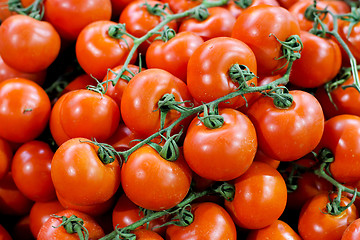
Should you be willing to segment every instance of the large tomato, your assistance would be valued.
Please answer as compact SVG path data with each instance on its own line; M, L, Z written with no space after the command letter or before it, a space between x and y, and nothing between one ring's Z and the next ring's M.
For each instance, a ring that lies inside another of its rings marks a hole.
M105 202L111 198L116 192L120 184L120 167L117 160L111 163L105 165L100 159L97 152L99 148L92 144L89 139L81 138L74 138L65 142L58 148L53 157L51 165L51 175L57 194L73 204L82 205L92 205Z
M234 179L240 176L249 168L253 161L257 147L257 141L255 128L249 119L245 115L238 111L233 109L220 109L219 113L224 119L224 123L221 127L213 129L208 128L196 116L192 121L187 131L184 142L184 156L191 169L200 176L209 179L219 181L226 181Z
M360 37L359 39L360 33L360 23L358 22L354 25L352 26L350 34L349 35L350 27L350 22L348 21L340 21L339 26L339 28L338 32L341 37L344 41L353 55L357 61L360 61ZM348 60L349 62L349 58L346 52L341 47L344 61L342 61L348 65L349 65Z
M257 74L257 68L255 56L251 49L243 42L233 38L225 37L219 37L207 41L197 48L190 58L189 61L187 71L187 82L189 90L194 99L199 102L210 102L215 100L237 90L239 86L239 84L230 78L229 71L232 66L236 64L247 66L252 73ZM227 107L236 108L245 104L245 101L240 95L219 104L220 107ZM248 85L252 84L256 84L256 77L248 81ZM245 97L252 96L245 93Z
M257 6L251 7L245 10L237 19L232 32L232 37L243 41L252 49L255 54L258 65L258 71L260 75L269 75L280 72L277 71L286 64L286 59L278 59L283 55L282 46L278 40L283 41L287 40L291 35L300 35L300 29L297 20L286 9L277 6L263 5L259 5Z
M45 91L40 86L34 82L26 79L18 78L13 78L0 83L0 108L0 136L5 139L14 142L23 143L34 139L40 135L46 127L50 114L51 107L49 98Z
M341 240L355 240L360 238L360 219L356 219L358 220L353 221L345 230L343 233Z
M242 175L238 178L234 180L235 190L235 198L231 201L225 201L225 206L228 211L237 225L243 228L252 229L258 229L263 228L275 222L281 215L285 209L287 198L287 188L284 180L277 170L265 163L259 162L253 162L249 169Z
M252 121L255 127L257 133L259 148L267 155L275 159L282 161L291 161L296 160L304 156L313 150L319 144L324 128L324 118L321 106L314 96L306 92L298 90L290 91L290 93L293 97L293 102L290 108L284 109L277 108L270 97L263 97L254 102L247 111L248 116Z
M250 231L249 235L247 236L246 240L262 240L266 239L287 240L301 240L300 236L286 223L280 220L276 220L275 222L268 226L264 228Z
M226 8L230 11L235 18L236 18L246 9L250 7L251 7L263 4L274 6L279 6L279 4L277 0L255 0L249 1L245 0L241 0L239 1L229 1L227 5L223 6ZM244 4L244 6L240 6L240 3Z
M60 37L59 35L50 23L37 20L28 16L18 14L10 17L1 24L0 31L0 54L7 65L19 71L34 73L47 69L51 63L55 60L59 53L60 49Z

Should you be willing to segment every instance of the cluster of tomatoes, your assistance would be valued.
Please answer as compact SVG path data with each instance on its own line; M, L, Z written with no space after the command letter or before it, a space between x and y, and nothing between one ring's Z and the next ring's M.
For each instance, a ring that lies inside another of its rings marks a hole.
M360 62L360 10L357 1L320 0L111 0L0 0L0 239L165 239L172 240L183 239L312 240L316 239L339 240L360 239L359 201L357 189L360 185L360 84L356 62Z

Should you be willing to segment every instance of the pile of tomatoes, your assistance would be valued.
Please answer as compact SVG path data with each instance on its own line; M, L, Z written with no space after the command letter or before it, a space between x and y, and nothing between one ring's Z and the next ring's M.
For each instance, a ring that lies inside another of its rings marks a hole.
M356 62L360 62L360 7L357 1L318 0L90 0L0 0L0 239L102 239L173 240L181 239L312 240L316 239L339 240L360 239L359 201L360 171L360 84Z

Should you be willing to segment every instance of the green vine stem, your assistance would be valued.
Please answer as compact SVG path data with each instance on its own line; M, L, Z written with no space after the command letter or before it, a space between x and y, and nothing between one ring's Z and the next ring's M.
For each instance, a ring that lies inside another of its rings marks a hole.
M54 228L64 227L68 234L78 233L77 234L80 240L88 240L89 238L89 234L88 230L84 227L84 221L80 218L76 217L78 216L73 215L68 218L64 216L52 215L51 216L53 217L62 219L62 223Z
M35 0L32 4L25 8L23 6L21 2L21 0L9 0L8 2L8 6L9 10L23 15L27 15L33 18L41 21L44 15L44 9L43 0Z

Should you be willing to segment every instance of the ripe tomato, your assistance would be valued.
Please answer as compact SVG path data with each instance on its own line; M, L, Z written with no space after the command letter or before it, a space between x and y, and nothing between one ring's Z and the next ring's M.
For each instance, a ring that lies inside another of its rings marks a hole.
M300 236L286 223L280 220L276 220L275 222L268 226L264 228L250 231L249 235L247 236L246 240L261 240L265 239L288 240L301 240Z
M186 31L195 33L204 39L204 41L217 37L230 37L234 24L236 20L229 10L221 7L213 7L208 9L209 15L205 20L201 21L191 18L185 20L181 23L179 27L178 32L182 32Z
M275 222L281 215L284 211L287 199L287 188L284 180L277 170L265 163L261 162L253 162L249 169L242 175L238 178L234 180L235 190L235 196L233 201L225 201L225 206L228 211L237 225L243 228L252 229L258 229L263 228Z
M34 238L31 232L30 227L30 220L29 215L25 215L16 222L11 232L12 239L32 240L34 240Z
M259 5L247 9L238 17L234 26L231 36L244 42L252 49L255 54L258 65L258 70L260 75L266 75L279 74L278 70L286 64L286 59L278 59L283 55L282 46L277 39L284 41L293 35L300 35L300 30L299 25L295 17L291 15L289 11L281 7L266 5Z
M153 231L145 229L139 229L132 232L136 235L136 239L139 240L163 240L163 239L160 235Z
M344 14L352 12L351 11L350 5L347 2L339 0L323 0L325 3L336 11L336 13L340 14Z
M0 239L5 240L12 240L12 238L7 230L0 224Z
M244 9L255 6L263 4L274 6L279 6L279 4L277 0L253 0L251 1L241 0L237 2L250 2L249 6L248 6L245 8L242 7L238 5L235 1L230 1L227 5L223 6L230 11L235 18L237 18L244 10Z
M141 137L137 134L130 130L124 123L120 123L116 131L110 138L106 140L106 143L110 144L115 150L120 151L125 151L129 149L133 146L137 144L139 139L141 139Z
M319 102L310 94L306 92L298 90L290 91L290 93L293 97L293 103L290 108L286 109L276 108L271 97L263 97L255 101L248 109L247 114L254 125L257 133L259 148L268 156L281 161L291 161L296 160L304 156L313 150L320 141L323 133L324 125L324 116Z
M51 164L53 153L50 147L47 143L40 141L31 141L22 145L16 152L13 158L11 170L14 181L19 190L28 198L34 201L47 201L55 199L56 197L54 186L51 179Z
M0 137L13 142L23 143L34 139L40 135L46 127L50 114L51 107L49 98L45 91L37 84L30 80L19 78L13 78L0 83L0 108Z
M183 12L187 10L195 7L200 4L201 4L201 1L199 0L162 0L162 2L167 3L172 11L175 13L178 13Z
M237 239L237 234L236 230L235 225L228 213L220 206L214 203L208 202L202 202L204 203L195 204L190 208L194 216L194 220L189 226L183 227L171 225L167 228L166 235L166 239L171 240L201 239L222 240L226 239L231 240Z
M359 40L360 32L360 23L356 23L351 29L351 31L350 35L348 34L350 29L350 22L346 21L340 21L339 23L339 27L338 32L339 34L346 44L355 58L359 63L360 59L360 38ZM347 61L347 66L349 59L347 53L341 47L343 57L345 61L343 62Z
M245 115L238 111L233 109L228 108L219 110L219 115L224 118L224 123L221 127L213 129L207 128L196 116L192 121L187 131L184 142L184 156L191 169L200 176L211 180L220 181L226 181L234 179L240 176L249 168L253 161L257 147L257 141L255 128L249 119Z
M233 65L238 64L247 66L252 73L257 74L257 68L255 56L251 49L243 42L233 38L225 37L219 37L207 41L195 50L189 60L187 71L187 82L189 90L191 94L197 102L210 102L237 90L239 84L231 79L229 75L229 70ZM224 107L237 108L245 104L245 101L240 95L219 104L220 107ZM246 82L249 84L256 84L256 77ZM251 95L245 93L245 97L250 97Z
M9 143L5 140L1 138L0 139L0 180L5 177L8 173L10 169L12 159L13 155L11 147Z
M147 137L160 130L160 111L158 110L158 101L167 93L175 95L175 100L179 102L188 101L180 105L190 107L192 98L185 83L166 71L159 69L147 69L135 75L128 84L123 94L121 101L121 113L125 124L134 132L144 137ZM180 117L180 113L175 110L170 110L166 116L165 123L165 128L170 125ZM180 123L174 131L178 131L180 127ZM181 124L187 125L186 121Z
M61 95L63 95L68 92L75 90L83 89L87 89L85 88L90 85L92 86L96 86L97 84L96 80L90 76L86 74L81 74L71 81L64 89L61 93Z
M58 32L62 38L70 40L76 40L76 39L83 28L89 24L95 21L102 20L110 20L112 11L111 4L111 0L84 0L80 1L76 0L47 0L44 2L45 12L44 19L48 22L52 24Z
M162 158L156 150L146 144L131 154L128 159L123 165L121 171L121 181L123 189L128 198L137 205L144 208L157 211L168 209L175 206L183 200L189 191L191 180L191 172L181 153L177 160L172 162Z
M315 239L324 240L337 240L341 239L342 234L349 225L358 218L358 213L356 209L355 205L352 205L339 215L331 215L327 213L326 205L329 203L329 195L326 193L316 195L316 196L307 202L303 207L300 214L298 225L298 229L299 233L303 240L311 240ZM341 197L341 206L345 206L350 203L349 199L345 197Z
M76 56L80 65L85 71L87 73L100 80L104 78L109 68L112 68L124 63L130 51L134 44L132 39L124 34L123 39L115 39L108 34L109 27L118 24L114 22L101 20L93 22L86 26L80 33L76 41ZM135 63L137 56L137 52L135 52L130 62Z
M120 184L120 167L118 161L113 162L105 165L99 158L97 153L98 147L86 141L91 141L84 138L73 138L64 143L58 148L53 157L51 165L51 175L57 194L73 204L82 205L92 205L105 202L113 196L117 190Z
M294 4L299 1L301 0L276 0L279 2L280 6L284 7L284 8L288 9Z
M341 52L338 44L334 40L322 38L305 31L302 31L300 36L303 43L303 48L301 52L301 58L294 62L292 68L289 81L294 85L305 88L313 88L318 87L333 79L338 73L342 64Z
M130 3L136 0L111 0L112 12L113 17L118 17L126 6Z
M185 82L186 82L187 68L188 62L191 56L194 52L204 41L201 37L194 33L184 31L186 32L181 32L167 42L160 40L156 40L151 43L146 53L146 63L148 68L159 68L167 71Z
M36 238L41 227L50 217L50 215L54 214L65 209L64 208L57 200L52 200L54 201L42 202L35 202L31 209L29 216L30 220L30 228L33 236Z
M45 70L57 58L60 48L60 37L52 25L47 22L37 20L28 16L19 14L10 17L1 24L0 31L0 54L7 65L19 71L33 73ZM17 57L21 54L21 58Z
M274 168L277 169L279 167L280 163L280 161L269 157L263 153L260 149L257 149L254 159L254 161L259 161L264 162L268 164Z
M73 233L71 234L67 232L63 226L57 227L62 223L62 219L57 217L51 216L43 225L40 229L36 240L46 240L50 239L57 240L64 239L71 240L75 240L79 239L77 233ZM90 216L79 211L71 210L64 210L56 213L57 216L64 216L68 218L73 215L77 217L82 219L84 222L83 226L87 229L89 235L87 239L92 240L99 239L105 235L103 230L99 224Z
M345 230L341 238L341 240L355 240L360 238L360 219L357 219L351 223Z

